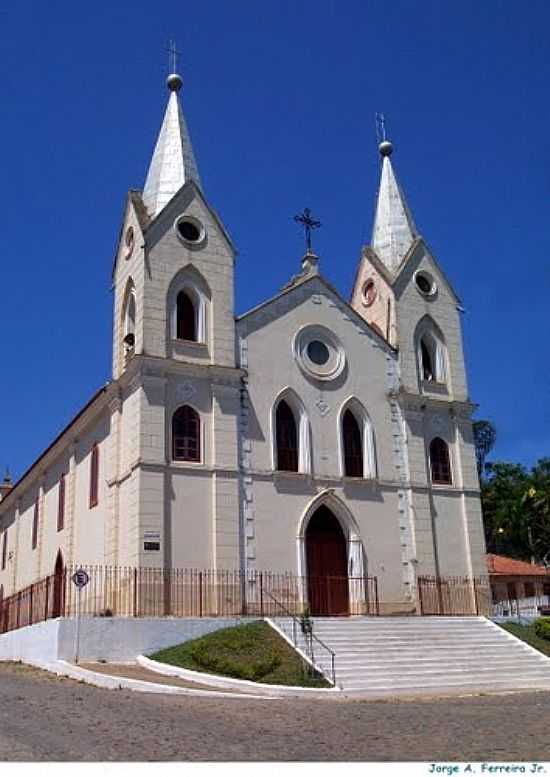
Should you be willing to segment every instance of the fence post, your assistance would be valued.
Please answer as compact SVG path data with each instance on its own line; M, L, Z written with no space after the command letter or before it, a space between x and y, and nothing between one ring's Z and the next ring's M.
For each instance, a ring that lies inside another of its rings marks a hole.
M376 575L374 578L375 600L376 615L379 616L380 612L379 607L379 602L378 583L378 579Z
M45 603L44 616L44 620L48 620L49 590L49 576L47 576L45 582Z
M260 614L262 618L264 615L263 592L263 574L261 571L259 575L260 583Z
M476 615L479 615L479 606L477 590L477 586L475 576L473 579L473 591L474 595L475 611Z
M34 595L33 597L34 589L34 584L30 584L29 603L29 625L33 625L33 605Z
M442 597L441 578L437 574L436 581L436 587L438 603L438 615L444 615L444 609Z
M137 617L137 592L138 574L137 567L134 567L133 578L133 617Z
M203 573L201 570L199 573L199 617L203 618Z
M421 577L417 577L417 586L419 602L420 611L420 615L424 615L423 596L422 579Z
M19 592L18 595L17 606L16 627L19 628L20 624L20 619L21 599L21 592Z

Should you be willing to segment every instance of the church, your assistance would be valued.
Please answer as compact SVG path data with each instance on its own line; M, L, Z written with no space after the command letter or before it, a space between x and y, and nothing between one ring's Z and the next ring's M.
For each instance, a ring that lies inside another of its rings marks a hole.
M182 79L176 73L167 77L168 103L142 190L128 193L112 275L114 301L111 381L100 389L14 485L5 482L0 491L0 599L71 564L170 569L239 570L246 575L261 571L289 574L306 581L329 576L343 581L376 577L382 612L414 612L418 607L418 576L471 577L485 574L485 550L471 417L475 407L469 398L462 342L460 300L417 228L392 166L392 144L385 139L379 146L381 173L371 244L361 248L351 298L347 300L325 277L310 244L284 288L238 316L234 308L235 247L203 190L180 98ZM351 593L340 586L336 609L325 614L347 614ZM311 586L304 585L304 600L315 608ZM305 211L306 230L315 225Z

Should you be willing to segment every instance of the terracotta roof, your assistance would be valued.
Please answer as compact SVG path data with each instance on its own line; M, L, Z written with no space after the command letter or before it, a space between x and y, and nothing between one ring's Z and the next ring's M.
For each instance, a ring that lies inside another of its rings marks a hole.
M545 575L550 574L545 567L533 564L520 560L493 554L487 554L486 559L488 571L490 575L511 575L532 576Z

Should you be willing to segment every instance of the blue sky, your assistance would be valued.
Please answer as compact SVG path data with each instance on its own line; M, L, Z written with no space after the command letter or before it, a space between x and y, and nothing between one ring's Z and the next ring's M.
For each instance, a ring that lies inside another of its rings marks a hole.
M471 397L497 426L499 443L492 457L531 463L550 452L549 290L550 286L550 132L548 35L550 6L547 2L461 2L284 0L134 3L23 2L0 6L1 104L2 303L1 307L0 460L18 476L110 375L112 298L110 288L111 264L127 188L141 188L166 102L167 40L175 38L182 53L183 101L205 190L238 247L237 307L240 312L273 294L297 270L304 243L291 216L308 205L324 224L314 238L324 273L347 297L362 243L369 241L379 169L374 126L375 111L384 112L395 149L393 161L419 228L455 286L465 306L464 327Z

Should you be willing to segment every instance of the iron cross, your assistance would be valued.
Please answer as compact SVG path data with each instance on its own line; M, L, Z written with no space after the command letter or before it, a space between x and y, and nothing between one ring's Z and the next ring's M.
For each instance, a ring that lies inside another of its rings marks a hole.
M379 143L386 141L386 120L384 114L380 113L375 113L376 131Z
M311 253L311 231L321 226L321 222L312 218L311 211L309 208L305 208L302 214L294 216L295 221L302 224L304 228L306 242L307 252Z
M170 40L168 48L169 58L169 65L171 73L177 73L177 56L181 53L176 49L176 45L175 41Z

